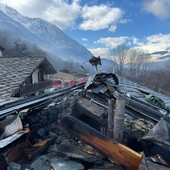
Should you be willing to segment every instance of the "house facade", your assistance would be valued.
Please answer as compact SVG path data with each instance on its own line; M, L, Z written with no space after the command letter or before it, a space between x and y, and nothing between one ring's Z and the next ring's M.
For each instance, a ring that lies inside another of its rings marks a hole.
M46 88L51 87L52 82L49 79L49 75L57 73L56 69L55 69L47 59L48 58L36 57L19 57L7 58L1 57L0 64L0 97L21 97L38 94L39 93L45 90Z
M5 48L0 45L0 57L2 57L2 52L5 51Z

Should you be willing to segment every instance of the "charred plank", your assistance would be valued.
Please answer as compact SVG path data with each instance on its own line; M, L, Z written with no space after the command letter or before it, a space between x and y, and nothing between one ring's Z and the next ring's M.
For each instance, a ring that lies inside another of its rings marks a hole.
M105 136L96 130L89 126L83 122L71 116L69 116L64 118L64 123L66 130L70 131L74 135L80 138L87 143L93 147L94 147L102 153L107 157L111 159L114 159L118 161L124 165L131 167L133 169L138 169L139 165L141 161L141 155L127 147L121 144L114 141L108 137Z
M86 123L98 130L100 130L102 126L106 126L106 120L107 114L106 116L107 110L102 107L97 105L97 104L90 102L91 101L85 98L80 98L74 105L72 109L72 111L71 115L79 119L80 120L82 120Z
M48 138L50 139L43 140L38 143L34 145L30 148L26 148L25 151L24 155L26 160L31 160L36 157L36 156L40 154L46 150L47 150L49 146L53 143L56 138Z

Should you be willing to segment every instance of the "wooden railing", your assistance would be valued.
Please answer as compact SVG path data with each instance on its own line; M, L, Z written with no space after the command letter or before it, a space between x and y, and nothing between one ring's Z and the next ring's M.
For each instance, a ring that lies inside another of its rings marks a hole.
M27 85L23 86L20 88L15 96L18 97L25 96L30 94L34 94L34 93L42 91L46 88L51 87L52 83L52 82L51 80L48 80L44 81L37 83Z

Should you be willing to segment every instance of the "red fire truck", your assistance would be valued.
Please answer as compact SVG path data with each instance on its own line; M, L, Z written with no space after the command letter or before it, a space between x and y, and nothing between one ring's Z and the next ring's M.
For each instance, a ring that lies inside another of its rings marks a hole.
M53 82L52 86L50 90L51 91L57 90L65 87L72 87L79 84L84 83L85 83L87 79L83 77L84 78L75 79L77 80L73 79L71 80L58 78L53 80Z

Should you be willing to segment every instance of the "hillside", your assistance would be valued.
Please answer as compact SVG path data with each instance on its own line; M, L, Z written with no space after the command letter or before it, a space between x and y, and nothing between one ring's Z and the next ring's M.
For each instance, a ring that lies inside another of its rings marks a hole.
M74 40L72 39L61 30L55 25L42 19L38 18L32 18L26 17L22 15L17 11L14 9L2 4L0 4L0 30L7 30L23 40L36 44L44 50L48 52L54 59L55 61L55 56L57 56L63 59L64 60L70 60L76 62L82 63L88 60L92 55L86 48Z

